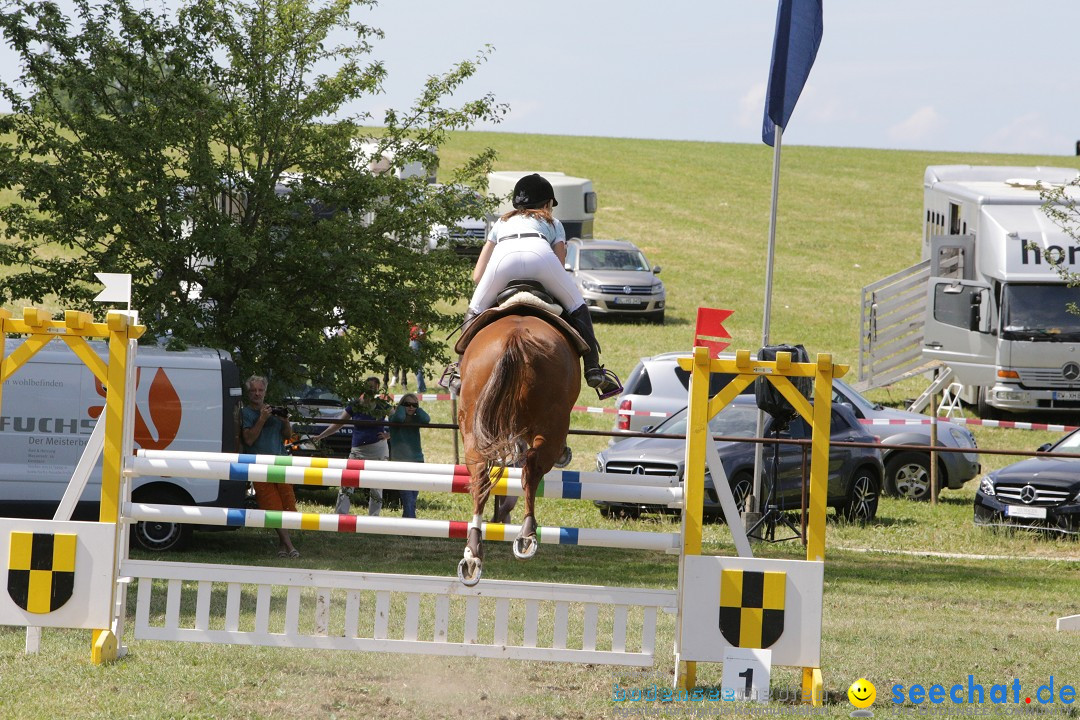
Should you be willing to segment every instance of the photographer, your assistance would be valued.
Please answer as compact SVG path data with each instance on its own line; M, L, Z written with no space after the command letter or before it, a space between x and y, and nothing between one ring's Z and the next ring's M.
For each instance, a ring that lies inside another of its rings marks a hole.
M347 406L339 416L339 420L351 420L368 422L385 421L392 407L392 400L386 394L380 394L380 380L373 376L365 379L365 392ZM389 460L389 429L386 425L366 424L354 426L352 437L353 444L349 457L353 459L376 460ZM382 489L369 488L369 500L368 513L371 517L380 515L383 501ZM339 514L348 514L351 507L351 499L354 488L342 488L338 495L335 512ZM313 439L319 441L338 430L344 423L338 422L325 429Z
M252 375L245 383L249 402L241 411L242 432L241 437L245 452L257 454L283 455L285 440L292 436L292 428L286 410L273 408L265 403L267 381L265 377ZM296 511L295 496L291 485L280 483L253 482L257 503L260 509L278 511ZM276 529L279 542L278 557L299 558L299 552L293 547L289 533L284 529Z

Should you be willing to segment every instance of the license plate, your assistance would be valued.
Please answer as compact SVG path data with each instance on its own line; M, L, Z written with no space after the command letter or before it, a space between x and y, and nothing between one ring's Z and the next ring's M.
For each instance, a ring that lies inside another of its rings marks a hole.
M614 297L614 303L622 305L640 305L641 301L635 298L631 297L620 297Z
M1045 507L1038 507L1020 506L1006 505L1006 515L1010 517L1026 518L1031 519L1046 519L1047 512Z
M1080 391L1055 391L1053 394L1053 399L1056 400L1073 401L1080 400Z

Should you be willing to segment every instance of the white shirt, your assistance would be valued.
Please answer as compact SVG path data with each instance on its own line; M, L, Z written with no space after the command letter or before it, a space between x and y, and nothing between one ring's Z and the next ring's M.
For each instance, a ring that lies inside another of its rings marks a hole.
M516 215L506 220L499 219L492 227L487 238L487 242L498 243L500 239L515 235L537 233L543 236L550 246L554 247L557 243L566 241L565 231L562 224L558 219L554 219L554 226L546 221L523 215Z

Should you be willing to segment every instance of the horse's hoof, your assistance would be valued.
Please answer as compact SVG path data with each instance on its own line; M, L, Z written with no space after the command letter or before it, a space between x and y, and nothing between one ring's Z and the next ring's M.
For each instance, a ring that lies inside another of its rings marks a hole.
M512 545L513 552L515 557L520 560L525 560L530 559L535 555L537 548L537 543L534 535L529 537L516 537Z
M475 586L480 580L482 573L482 561L478 559L463 559L459 563L457 570L457 575L460 582L467 587Z

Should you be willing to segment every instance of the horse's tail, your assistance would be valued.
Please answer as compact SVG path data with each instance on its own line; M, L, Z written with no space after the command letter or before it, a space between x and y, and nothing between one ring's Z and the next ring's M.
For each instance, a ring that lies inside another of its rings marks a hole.
M524 452L531 448L524 422L528 416L523 406L526 386L526 373L530 356L538 359L543 357L543 346L535 339L522 331L513 331L507 339L501 356L475 402L472 428L473 448L485 462L484 478L490 477L490 470L497 466L519 466L524 460Z

